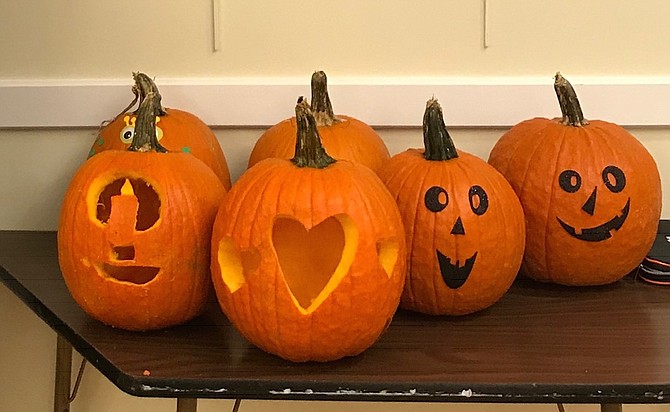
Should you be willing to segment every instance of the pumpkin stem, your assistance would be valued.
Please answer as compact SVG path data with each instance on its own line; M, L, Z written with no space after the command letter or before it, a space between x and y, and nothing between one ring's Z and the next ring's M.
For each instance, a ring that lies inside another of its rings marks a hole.
M158 142L156 134L156 116L159 115L161 107L161 96L150 90L144 97L139 106L136 117L135 130L132 142L128 149L130 151L142 152L153 151L165 153L169 151Z
M454 143L448 132L444 122L442 109L437 100L433 96L427 103L423 119L423 127L424 145L425 149L424 156L425 160L438 161L442 161L457 158L458 156Z
M327 154L322 144L317 128L317 122L306 100L301 96L298 100L297 104L295 108L297 127L297 134L295 150L295 154L291 161L298 167L309 167L321 169L335 162L335 160Z
M157 116L164 116L166 113L164 109L161 104L161 96L157 86L153 80L147 75L143 73L139 72L134 72L133 77L135 84L132 89L137 99L139 93L139 99L140 105L147 95L147 94L152 93L159 97L156 101L157 109L158 109Z
M582 110L575 91L572 85L558 72L557 72L555 76L554 88L558 99L562 114L562 124L577 127L588 125L589 123L584 117Z
M143 73L137 72L133 72L133 78L135 82L131 89L134 95L134 99L129 104L111 120L104 120L99 127L101 129L105 126L115 121L128 112L139 100L140 104L148 92L152 92L160 96L160 94L156 85L150 77ZM159 116L165 115L166 113L162 106L160 106Z
M329 126L342 121L335 116L329 96L327 86L327 78L325 72L321 71L317 71L313 73L311 80L311 93L312 97L311 110L317 122L317 126Z

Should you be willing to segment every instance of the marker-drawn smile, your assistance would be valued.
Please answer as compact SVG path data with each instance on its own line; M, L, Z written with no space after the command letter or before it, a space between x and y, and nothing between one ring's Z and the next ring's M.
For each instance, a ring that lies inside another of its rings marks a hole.
M630 198L629 198L619 214L603 224L594 227L581 229L580 233L577 233L577 229L569 225L557 217L559 223L568 234L578 239L590 242L598 242L612 237L611 230L619 230L625 221L629 213L630 207Z
M436 250L441 274L445 283L449 288L456 289L462 286L468 278L472 270L477 256L477 251L469 258L465 260L464 264L460 266L458 259L455 263L451 263L451 259L443 254L438 250Z

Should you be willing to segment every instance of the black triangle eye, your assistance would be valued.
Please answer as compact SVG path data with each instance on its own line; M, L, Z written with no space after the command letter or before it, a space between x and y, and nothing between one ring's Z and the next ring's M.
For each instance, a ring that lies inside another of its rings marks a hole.
M427 208L431 211L436 213L441 211L445 209L448 204L449 200L448 194L446 190L439 186L433 186L427 190L424 196L424 203Z
M479 185L475 185L470 188L469 193L469 200L470 206L473 212L478 216L483 215L487 211L489 203L487 194L483 188Z
M579 173L573 170L568 169L563 171L558 177L560 187L565 191L569 193L573 193L579 190L581 186L582 181L581 177Z
M626 180L624 172L619 168L615 166L612 165L605 167L602 173L602 177L605 185L610 191L614 193L618 193L622 191L626 184Z

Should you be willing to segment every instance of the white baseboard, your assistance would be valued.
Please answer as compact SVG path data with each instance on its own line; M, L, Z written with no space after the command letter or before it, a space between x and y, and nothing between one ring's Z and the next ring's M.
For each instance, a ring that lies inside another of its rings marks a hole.
M447 125L454 127L508 127L531 117L555 117L560 115L553 89L553 79L549 76L545 78L368 78L329 80L329 89L335 112L354 116L376 127L415 127L421 124L425 102L434 95L442 105ZM0 80L0 128L94 127L117 114L133 97L130 89L133 82L126 80ZM292 115L296 99L301 95L309 96L309 79L294 79L215 78L211 79L156 79L165 106L191 111L212 126L266 127ZM586 118L607 120L625 126L670 126L670 78L600 78L570 79L576 89Z

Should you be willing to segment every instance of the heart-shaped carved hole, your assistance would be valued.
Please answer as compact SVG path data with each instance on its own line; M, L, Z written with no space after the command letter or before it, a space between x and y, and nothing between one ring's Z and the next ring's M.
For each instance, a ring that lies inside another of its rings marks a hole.
M283 276L299 308L305 313L310 313L320 305L338 285L341 280L348 272L356 252L358 240L358 233L355 224L351 218L345 215L338 215L329 217L310 229L305 228L302 223L291 217L280 216L275 219L272 234L273 245L280 265Z

